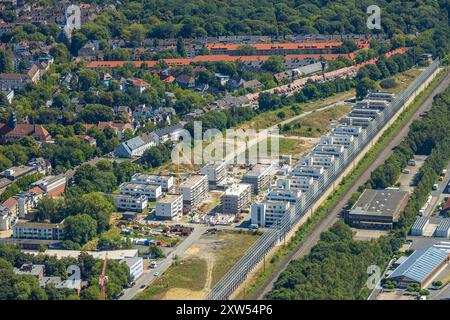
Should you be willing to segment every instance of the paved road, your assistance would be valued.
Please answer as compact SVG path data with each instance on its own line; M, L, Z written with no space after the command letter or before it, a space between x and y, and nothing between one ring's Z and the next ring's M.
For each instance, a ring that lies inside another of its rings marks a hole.
M447 172L445 176L442 181L437 181L438 185L438 189L437 190L433 190L430 195L432 196L432 198L429 205L428 206L425 211L425 216L431 216L433 213L435 208L436 208L446 195L442 193L444 192L447 185L447 183L450 179L450 162L447 167Z
M197 241L206 230L208 228L201 226L196 226L191 234L182 242L175 248L173 252L169 254L166 258L158 263L158 267L147 272L144 269L144 274L139 278L135 281L135 285L128 289L124 290L124 294L118 300L130 300L134 298L138 293L142 291L141 286L148 286L156 279L155 272L159 272L159 276L168 269L171 265L173 261L173 256L179 256L185 252L193 243Z
M400 131L393 140L389 143L388 147L383 150L363 174L359 177L355 183L331 212L315 226L309 236L284 260L280 264L277 270L260 289L255 292L254 299L262 299L272 288L278 276L287 266L291 260L300 258L308 254L314 245L319 241L321 233L327 230L337 221L342 210L346 205L352 194L357 191L358 187L365 183L370 177L371 172L384 162L392 153L394 147L398 145L408 133L412 121L418 119L422 113L430 109L435 95L445 90L450 85L450 72L446 76L441 82L425 100L405 126Z

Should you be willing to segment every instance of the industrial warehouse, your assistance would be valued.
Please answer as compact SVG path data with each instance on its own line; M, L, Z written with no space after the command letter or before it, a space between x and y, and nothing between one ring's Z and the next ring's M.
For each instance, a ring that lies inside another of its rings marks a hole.
M346 219L347 223L354 227L369 229L392 229L394 225L398 220L401 211L406 205L408 198L408 192L393 189L377 190L367 189L364 192L346 215Z
M387 278L389 280L396 281L399 287L405 287L414 283L418 284L422 287L425 287L431 279L448 265L450 254L433 246L428 248L418 249L399 265Z

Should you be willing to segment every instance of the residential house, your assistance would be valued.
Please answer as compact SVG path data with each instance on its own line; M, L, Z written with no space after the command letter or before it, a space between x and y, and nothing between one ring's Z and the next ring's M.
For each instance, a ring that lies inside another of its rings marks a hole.
M183 126L179 124L175 124L161 129L157 129L149 134L159 143L163 143L170 140L174 142L178 141L183 131Z
M157 145L158 143L152 135L148 134L144 134L133 138L124 142L115 149L115 154L117 157L124 158L140 157L148 149L153 147Z
M175 81L178 85L184 89L191 89L195 87L195 78L191 76L185 74L179 75L181 76L176 77L176 81Z

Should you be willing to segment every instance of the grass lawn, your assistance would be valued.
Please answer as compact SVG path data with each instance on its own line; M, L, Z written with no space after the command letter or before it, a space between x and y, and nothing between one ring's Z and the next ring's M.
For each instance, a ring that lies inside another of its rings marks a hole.
M200 291L203 289L205 282L205 275L207 272L207 262L203 259L194 257L181 261L177 261L173 263L171 267L156 280L151 285L138 295L136 299L141 300L160 300L165 298L168 291L174 293L185 294L184 299L191 299L195 298L191 292ZM170 298L176 298L171 296Z
M291 105L280 109L265 112L260 114L251 120L239 126L244 129L264 129L277 124L282 121L297 116L291 108ZM355 95L354 90L350 90L350 91L342 93L337 94L331 97L325 99L312 102L297 104L303 112L321 108L334 103L350 98ZM285 118L280 118L278 115L282 110L285 114Z
M279 138L279 151L280 155L293 155L297 156L309 150L310 146L303 141L302 140L286 138ZM271 152L271 147L270 142L269 140L268 151L269 152Z
M330 129L330 125L338 121L342 117L348 113L352 109L352 105L338 105L332 108L324 110L314 112L304 117L289 124L289 130L281 132L281 134L288 135L292 135L304 137L311 137L315 138L324 135Z
M222 233L218 235L218 239L223 239L226 241L225 245L220 248L215 254L215 260L212 272L212 285L215 285L228 271L244 254L250 247L259 237L254 235L249 234L227 233Z
M410 83L422 72L421 70L416 68L412 68L412 69L406 71L393 77L392 77L396 82L398 84L396 87L392 88L388 88L386 89L380 88L381 91L395 93L397 94L405 90Z

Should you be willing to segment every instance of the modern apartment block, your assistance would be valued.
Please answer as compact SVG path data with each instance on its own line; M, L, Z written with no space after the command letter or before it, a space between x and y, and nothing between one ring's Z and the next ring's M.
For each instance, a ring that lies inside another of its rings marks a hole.
M136 173L131 178L131 182L136 184L153 185L160 185L162 189L163 192L172 192L175 186L174 181L174 177L169 175L155 174L149 174L151 175L146 174Z
M223 213L237 214L248 206L251 202L251 185L247 184L236 184L238 185L233 185L224 192L221 198L221 204Z
M272 188L266 197L267 200L273 202L287 202L291 203L292 206L294 206L296 214L300 214L301 195L301 191L297 189L292 189L288 186L285 188Z
M331 134L324 136L323 135L320 139L320 143L322 144L331 145L338 145L342 146L347 147L353 142L354 138L352 135L344 135L331 133Z
M146 196L144 195L138 195L134 196L130 195L121 194L119 195L113 195L113 197L115 201L116 207L120 210L129 211L140 212L144 211L147 207L148 205L148 201Z
M272 165L257 164L252 168L245 173L243 177L242 182L246 184L250 184L252 187L252 193L257 195L269 188L273 174L272 173Z
M300 160L300 164L303 165L318 166L322 166L326 168L328 168L332 166L336 158L332 155L309 155L304 157Z
M279 202L266 201L262 202L254 203L251 207L251 223L256 224L262 227L269 227L285 216L288 215L292 216L295 212L294 205L288 202Z
M343 153L345 149L343 146L337 145L318 144L313 148L311 153L317 155L330 155L339 156Z
M160 185L152 185L154 184L147 185L134 183L124 182L119 187L119 193L122 195L128 195L136 197L144 196L150 201L155 201L162 196L162 189Z
M157 201L156 206L155 214L158 219L172 220L182 216L183 208L183 196L181 195L169 194L162 198Z
M338 134L348 135L352 135L356 137L360 135L362 131L362 129L361 127L351 126L339 125L335 127L334 127L332 131L333 133Z
M302 165L298 165L294 167L290 173L292 176L299 177L310 177L314 179L318 179L323 175L325 171L323 167L321 166Z
M210 187L214 187L218 184L226 177L226 173L227 167L225 162L223 161L210 161L201 169L201 173L207 175Z
M17 222L13 228L13 237L21 239L29 239L52 240L62 240L64 236L64 227L63 222L58 224L46 223Z
M183 203L189 210L195 209L204 201L208 194L208 179L206 175L190 175L185 181L180 184L180 192L183 196Z
M304 192L310 189L314 181L315 180L311 177L293 176L289 176L285 178L278 179L276 185L277 187L287 189L291 189L295 190L296 189Z

